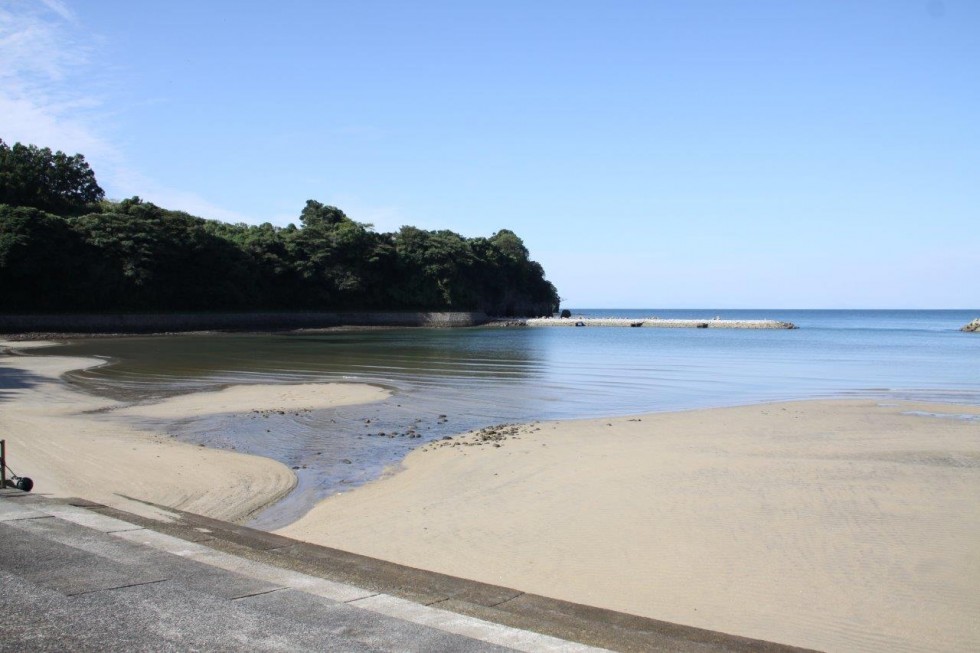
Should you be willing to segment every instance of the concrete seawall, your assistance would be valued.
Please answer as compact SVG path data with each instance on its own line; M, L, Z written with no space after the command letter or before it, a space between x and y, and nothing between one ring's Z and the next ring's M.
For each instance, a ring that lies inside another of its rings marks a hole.
M223 330L243 331L252 330L280 330L345 326L465 327L481 325L489 320L483 312L428 312L422 311L380 312L338 311L332 312L169 313L127 314L61 314L55 315L33 314L0 315L0 333L145 333Z
M614 318L573 318L537 318L522 320L526 326L537 327L573 327L577 326L592 327L640 327L663 328L715 328L738 329L794 329L798 327L791 323L772 320L734 320L712 319L662 319L653 317L640 319Z

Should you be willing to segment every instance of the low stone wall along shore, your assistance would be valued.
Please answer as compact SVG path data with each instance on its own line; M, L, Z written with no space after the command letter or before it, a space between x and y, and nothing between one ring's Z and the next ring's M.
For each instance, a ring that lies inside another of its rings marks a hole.
M522 321L526 326L537 327L553 326L558 327L642 327L665 328L716 328L739 329L794 329L798 328L792 323L773 320L731 320L714 318L708 319L663 319L654 317L639 319L615 318L537 318L529 319Z
M426 311L384 312L337 311L331 312L172 313L142 314L124 314L0 315L0 333L146 333L227 330L233 331L311 329L341 326L390 326L463 327L480 325L488 320L483 312L430 312Z

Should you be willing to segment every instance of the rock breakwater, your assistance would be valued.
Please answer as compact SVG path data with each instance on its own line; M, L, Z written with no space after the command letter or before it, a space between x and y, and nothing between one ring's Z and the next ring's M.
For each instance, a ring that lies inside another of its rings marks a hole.
M963 327L962 327L961 331L968 332L980 332L980 317L972 321Z
M773 320L730 320L717 318L705 319L667 319L654 317L641 319L631 318L573 318L535 318L523 320L523 325L535 327L630 327L671 328L715 328L738 329L795 329L799 327L791 323Z

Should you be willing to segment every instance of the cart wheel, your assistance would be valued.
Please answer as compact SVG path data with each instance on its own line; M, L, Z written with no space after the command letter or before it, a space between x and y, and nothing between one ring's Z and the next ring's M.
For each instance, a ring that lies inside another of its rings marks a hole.
M34 484L32 479L28 477L20 477L16 483L16 487L21 490L26 492L30 492L33 488Z

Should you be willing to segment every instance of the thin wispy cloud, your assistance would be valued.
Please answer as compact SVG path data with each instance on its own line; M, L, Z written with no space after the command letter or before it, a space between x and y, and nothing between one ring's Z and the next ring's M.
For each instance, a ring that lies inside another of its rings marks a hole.
M102 106L101 98L84 90L77 82L89 69L91 50L76 34L76 18L64 4L55 0L40 2L0 2L0 116L0 137L10 142L27 142L72 152L83 152L87 157L108 160L119 159L118 151L90 124L91 113Z
M12 94L29 92L38 93L45 97L63 94L66 90L61 83L74 74L82 71L90 61L91 49L76 33L76 21L70 12L63 8L59 9L49 8L46 3L16 2L0 2L0 79L4 84L2 92Z
M42 4L50 10L60 16L63 20L73 22L75 21L75 14L67 6L67 5L59 0L42 0Z
M114 143L106 128L119 108L109 108L99 86L98 40L67 5L59 0L14 1L0 0L0 137L9 144L23 142L84 155L95 170L101 184L112 197L121 198L137 195L166 207L183 210L204 217L236 222L244 220L243 216L219 207L196 193L167 187L148 178L133 167L125 155Z

